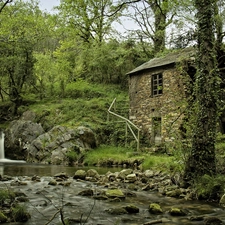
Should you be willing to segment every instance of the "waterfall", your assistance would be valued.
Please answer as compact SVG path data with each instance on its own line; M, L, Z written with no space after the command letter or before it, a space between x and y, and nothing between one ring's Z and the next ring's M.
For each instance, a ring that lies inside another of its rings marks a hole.
M4 135L5 137L4 132L1 131L0 140L0 160L5 159L4 142Z
M18 163L24 163L27 161L21 160L13 160L5 158L5 154L4 143L4 136L5 136L4 132L0 130L0 161L1 165L3 163L15 163L13 164ZM1 175L1 170L0 173Z

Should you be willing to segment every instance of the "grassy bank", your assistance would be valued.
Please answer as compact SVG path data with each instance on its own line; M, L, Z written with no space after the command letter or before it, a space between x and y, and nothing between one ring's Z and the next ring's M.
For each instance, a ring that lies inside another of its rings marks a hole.
M149 169L165 171L169 172L172 171L177 171L182 169L182 164L174 156L170 156L161 154L154 154L150 152L146 153L147 152L137 152L134 149L130 148L110 146L106 146L102 145L96 149L89 151L85 156L84 160L84 164L90 166L124 166L124 164L134 168L137 164L140 165L140 169L145 170Z

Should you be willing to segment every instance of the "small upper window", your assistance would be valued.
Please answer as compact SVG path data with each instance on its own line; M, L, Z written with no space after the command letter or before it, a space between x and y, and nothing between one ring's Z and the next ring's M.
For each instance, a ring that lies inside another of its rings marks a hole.
M154 96L161 95L163 92L163 76L160 72L160 74L156 74L152 75L152 96Z

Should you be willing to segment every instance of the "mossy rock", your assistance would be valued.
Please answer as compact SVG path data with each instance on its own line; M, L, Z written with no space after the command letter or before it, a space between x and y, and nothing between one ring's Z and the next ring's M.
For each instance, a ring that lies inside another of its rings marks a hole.
M166 192L166 196L171 197L179 197L182 193L180 189L177 189L169 191Z
M75 173L74 177L72 178L74 179L78 179L85 180L86 176L86 171L82 170L77 170Z
M149 212L153 214L159 214L163 213L163 212L160 205L156 203L151 203L149 206Z
M108 198L116 198L125 199L125 196L123 192L119 189L110 189L106 191L105 194Z
M111 208L106 210L107 212L113 215L118 215L127 214L128 213L126 209L122 207L117 207L119 208Z
M171 208L170 212L169 210L170 215L175 216L185 216L186 214L182 209L176 208Z

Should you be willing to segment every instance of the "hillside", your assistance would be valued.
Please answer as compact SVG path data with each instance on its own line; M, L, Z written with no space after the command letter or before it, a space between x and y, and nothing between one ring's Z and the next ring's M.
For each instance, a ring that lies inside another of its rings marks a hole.
M37 94L32 94L23 96L24 104L19 107L19 116L21 116L23 112L30 110L36 113L37 117L36 122L41 123L45 130L49 130L56 125L61 125L69 127L86 126L92 128L98 135L99 142L106 142L109 143L118 137L113 137L113 131L115 128L111 122L107 122L107 111L115 97L116 99L118 109L125 110L126 116L128 115L128 92L126 88L122 89L119 85L93 84L81 80L68 84L62 97L59 90L54 90L54 95L50 98L44 98L41 100L37 99ZM10 118L0 124L2 128L7 127L7 124L14 118ZM5 107L6 109L9 104L8 102L1 103L1 108ZM7 110L10 111L9 107Z

